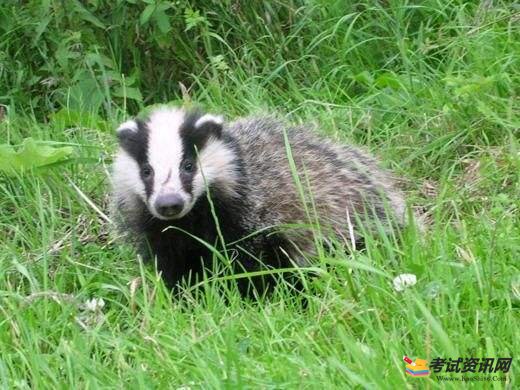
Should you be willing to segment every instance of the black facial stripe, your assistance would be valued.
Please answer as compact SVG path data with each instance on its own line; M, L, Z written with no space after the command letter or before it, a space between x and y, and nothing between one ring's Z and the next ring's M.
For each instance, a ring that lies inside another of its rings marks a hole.
M193 179L198 169L197 162L197 153L200 153L205 146L210 137L221 138L222 125L214 122L206 122L199 126L195 126L196 122L204 115L197 111L190 112L192 113L187 114L183 123L180 128L180 135L183 146L183 154L179 168L181 182L185 191L190 194L192 193L193 183ZM193 164L193 168L191 172L185 172L183 168L184 164L188 161Z
M179 166L180 178L183 188L187 193L192 194L193 183L193 179L198 170L195 145L188 140L183 137L183 155ZM186 172L184 169L185 162L192 162L193 168L190 172Z
M137 130L127 129L119 130L118 135L119 143L122 149L126 151L138 164L140 171L140 177L144 184L147 197L150 197L153 187L153 173L150 178L145 178L142 172L143 167L148 165L149 128L142 120L136 119L135 121L137 125Z
M196 171L196 169L195 168L192 172L188 173L186 173L181 171L180 176L181 183L183 187L184 190L191 195L192 194L193 184L193 179L195 175Z
M131 157L137 161L139 165L145 163L147 159L148 135L148 130L145 124L140 121L136 120L137 126L137 130L127 129L120 130L118 133L119 144Z

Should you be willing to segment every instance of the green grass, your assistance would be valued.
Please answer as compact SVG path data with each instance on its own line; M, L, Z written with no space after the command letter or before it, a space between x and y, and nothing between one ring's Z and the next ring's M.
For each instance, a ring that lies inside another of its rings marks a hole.
M20 144L25 137L73 145L76 154L68 163L42 171L0 176L0 381L2 388L181 388L341 388L460 387L460 383L405 377L403 358L515 357L505 385L511 389L519 386L520 307L520 154L519 129L520 9L511 2L410 1L292 1L250 5L246 2L105 2L50 2L3 2L0 6L0 105L0 143ZM211 282L203 295L172 299L152 268L140 265L132 249L115 243L109 223L102 217L107 208L108 171L115 145L113 130L118 122L153 103L191 101L231 118L252 112L277 111L295 122L310 121L338 141L364 145L400 177L411 203L429 224L424 235L409 228L399 242L390 238L369 242L366 250L348 255L336 253L318 258L319 278L307 278L306 306L283 284L272 297L255 303L242 300L231 290L225 298ZM391 279L404 272L417 275L417 284L401 293L394 291ZM103 298L104 307L90 312L84 305L91 298ZM505 382L471 382L467 386L502 388ZM183 96L179 82L189 91Z

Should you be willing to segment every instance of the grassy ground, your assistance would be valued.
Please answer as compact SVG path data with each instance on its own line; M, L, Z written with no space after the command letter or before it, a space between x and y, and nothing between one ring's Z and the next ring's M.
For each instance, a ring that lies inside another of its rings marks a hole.
M95 388L99 387L240 388L340 388L459 387L461 383L406 377L402 358L515 357L520 350L520 269L520 208L519 81L520 58L519 7L505 1L397 1L379 2L366 0L359 2L293 1L252 6L241 2L118 2L90 2L84 7L74 2L4 2L0 7L0 105L0 143L19 144L26 137L74 146L74 156L66 163L47 170L0 177L0 385L5 388ZM105 219L109 163L115 144L112 128L120 121L151 103L190 100L231 117L259 110L278 111L294 122L319 122L321 131L341 141L366 146L400 177L412 203L428 222L427 233L405 232L402 241L369 242L366 250L348 256L339 253L318 259L322 276L309 281L306 309L283 285L272 298L251 304L230 293L226 303L211 285L204 296L173 301L150 266L140 266L132 249L115 244L110 235L110 225ZM519 386L519 362L515 360L504 382L470 382L468 386L502 388ZM391 279L403 272L417 275L417 284L401 293L394 290ZM460 379L462 373L445 374Z

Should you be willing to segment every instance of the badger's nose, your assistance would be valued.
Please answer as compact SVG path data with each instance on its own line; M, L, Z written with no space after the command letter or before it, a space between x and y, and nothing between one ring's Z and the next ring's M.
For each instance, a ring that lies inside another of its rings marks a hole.
M160 215L168 218L173 217L177 215L182 211L184 204L183 198L180 195L173 193L159 195L156 200L154 206L157 211Z

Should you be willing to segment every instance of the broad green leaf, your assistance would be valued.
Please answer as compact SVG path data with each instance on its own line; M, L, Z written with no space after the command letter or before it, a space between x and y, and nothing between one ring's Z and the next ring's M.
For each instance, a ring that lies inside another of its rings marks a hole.
M84 6L78 1L75 1L75 9L82 19L102 29L106 29L106 26L92 13Z
M162 10L158 10L154 15L154 19L160 31L164 34L168 33L171 29L171 25L169 19L169 18L166 13Z
M125 87L127 88L119 87L118 87L114 90L113 95L117 97L121 97L134 100L141 102L143 99L142 95L139 89L137 88Z
M14 175L19 172L48 165L62 160L69 156L73 153L73 148L70 146L55 147L43 142L38 142L31 138L26 138L20 146L16 147L6 144L0 144L0 172L4 172L10 175Z
M140 25L144 25L147 23L154 12L156 8L156 5L154 4L148 4L143 11L140 16Z
M375 85L379 87L384 88L388 87L395 90L400 90L398 89L404 88L403 87L400 80L398 75L391 73L384 73L377 77L375 81Z
M368 86L372 85L374 81L372 76L369 72L365 70L353 76L353 78L354 80L359 82L360 83Z

